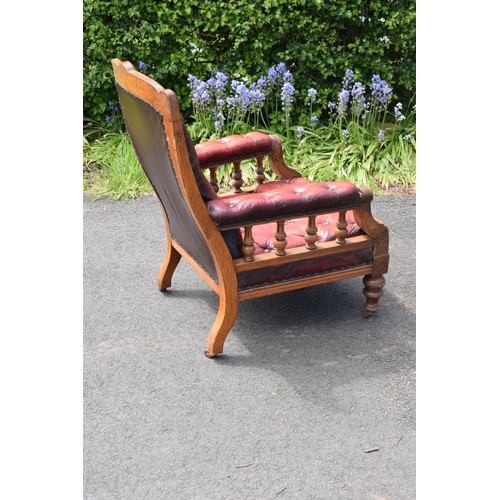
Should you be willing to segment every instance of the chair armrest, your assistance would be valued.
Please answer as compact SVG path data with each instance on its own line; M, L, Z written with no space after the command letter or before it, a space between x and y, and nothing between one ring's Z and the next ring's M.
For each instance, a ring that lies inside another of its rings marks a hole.
M279 182L279 186L274 189L270 189L209 201L206 205L210 216L221 230L270 222L357 208L362 204L372 200L371 190L360 190L353 184L347 181L339 181L319 183L311 183L306 179L300 178Z
M201 169L206 169L250 159L268 156L270 165L274 173L281 178L289 178L300 177L299 173L285 164L283 160L281 142L278 136L274 135L268 135L261 132L251 132L244 135L233 135L225 137L221 139L206 141L196 145L195 148L199 163Z

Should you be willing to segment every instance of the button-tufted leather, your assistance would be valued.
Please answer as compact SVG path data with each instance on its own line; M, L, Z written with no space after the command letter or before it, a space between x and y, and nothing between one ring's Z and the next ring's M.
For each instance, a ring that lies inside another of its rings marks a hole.
M341 181L318 183L313 183L303 178L294 178L287 180L274 181L259 186L254 193L240 195L208 201L206 205L210 216L220 228L226 228L253 224L285 217L295 218L317 212L324 212L356 208L363 202L363 196L359 189L353 184L347 181Z
M260 132L251 132L244 135L236 135L228 136L218 140L207 141L196 145L195 148L198 158L199 164L201 168L207 168L243 160L268 155L272 150L272 140L270 136Z

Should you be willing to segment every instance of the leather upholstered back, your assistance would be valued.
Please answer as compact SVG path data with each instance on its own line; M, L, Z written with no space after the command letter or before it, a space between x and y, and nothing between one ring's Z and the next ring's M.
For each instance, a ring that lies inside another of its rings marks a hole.
M127 129L139 161L155 191L168 219L171 236L217 283L217 274L212 257L204 239L184 199L173 167L165 130L163 124L162 114L150 104L127 91L117 83L117 89ZM208 197L209 192L205 190L203 194ZM208 187L211 188L207 180Z

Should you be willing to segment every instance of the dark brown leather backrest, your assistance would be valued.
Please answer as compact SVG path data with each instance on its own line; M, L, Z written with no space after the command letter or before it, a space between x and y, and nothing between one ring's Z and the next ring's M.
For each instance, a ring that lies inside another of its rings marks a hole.
M172 237L217 283L217 274L211 254L184 198L173 166L162 115L158 110L149 103L126 90L120 84L116 83L119 98L127 129L139 161L152 185L162 205L168 220ZM175 139L169 137L170 142ZM203 193L207 196L208 190Z

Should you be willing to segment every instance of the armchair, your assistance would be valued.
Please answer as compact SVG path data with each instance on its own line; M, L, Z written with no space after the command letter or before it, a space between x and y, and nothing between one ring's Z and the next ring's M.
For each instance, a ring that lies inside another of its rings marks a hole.
M340 280L363 276L365 301L362 313L367 318L378 310L389 262L387 228L371 214L372 191L367 187L359 188L347 181L338 181L315 183L301 177L299 173L284 163L279 136L256 132L231 136L194 145L184 124L175 93L136 70L131 63L112 59L117 90L127 129L138 158L153 187L162 209L166 228L166 254L158 276L158 288L163 291L171 286L172 276L181 258L185 259L219 296L219 310L209 335L206 356L213 357L222 353L225 340L236 319L240 301ZM218 196L217 167L232 164L235 170L232 176L232 192ZM255 187L243 189L241 161L255 159ZM263 161L266 156L278 180L266 181Z

